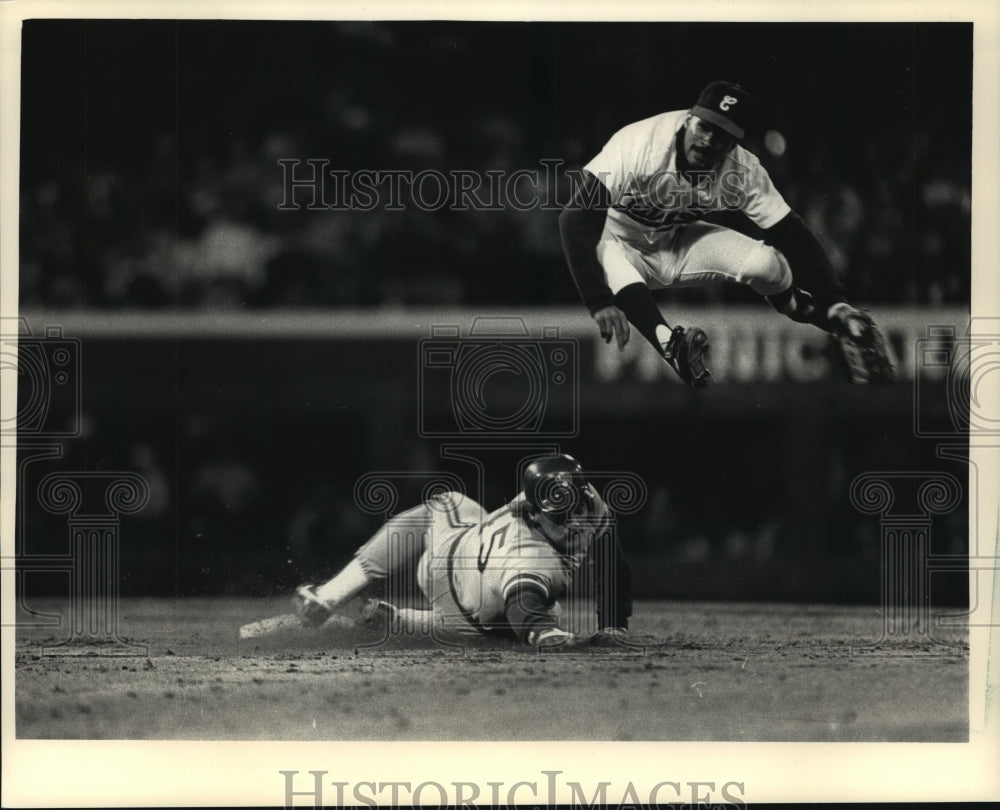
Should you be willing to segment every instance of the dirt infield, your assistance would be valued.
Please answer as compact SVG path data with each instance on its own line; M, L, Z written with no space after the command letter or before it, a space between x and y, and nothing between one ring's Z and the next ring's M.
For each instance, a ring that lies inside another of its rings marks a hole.
M105 655L107 644L73 645L73 656L55 645L69 635L65 628L19 626L16 659L16 732L19 739L370 740L926 741L945 742L968 740L968 642L966 630L934 628L931 634L887 639L876 607L646 602L637 604L632 636L645 646L628 650L585 649L542 655L506 644L446 648L411 638L369 647L374 638L344 631L319 633L296 629L275 637L239 642L236 631L241 624L288 610L287 600L122 600L119 635L138 645L126 655Z

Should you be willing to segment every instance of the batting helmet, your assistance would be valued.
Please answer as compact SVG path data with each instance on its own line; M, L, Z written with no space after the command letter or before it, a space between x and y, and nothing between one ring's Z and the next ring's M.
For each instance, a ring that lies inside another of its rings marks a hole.
M556 523L564 523L583 506L592 508L592 496L587 487L587 482L580 464L571 456L563 454L538 458L532 461L525 470L522 476L522 488L529 503L538 511L544 514Z

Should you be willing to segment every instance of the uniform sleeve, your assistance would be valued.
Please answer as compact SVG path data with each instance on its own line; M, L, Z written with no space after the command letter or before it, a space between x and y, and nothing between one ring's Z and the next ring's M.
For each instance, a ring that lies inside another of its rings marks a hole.
M564 253L572 278L585 305L592 315L614 303L614 297L606 282L604 271L597 257L597 245L600 239L609 207L621 194L629 158L627 152L630 139L620 130L605 145L601 152L584 167L580 182L571 199L559 216L559 230Z
M557 626L557 619L553 607L543 599L540 592L530 585L511 588L505 601L506 619L512 631L521 642L527 643L530 633Z
M594 175L608 191L612 202L619 199L625 186L630 159L628 145L633 140L627 137L625 130L621 130L611 137L599 154L584 166L584 171Z
M743 209L748 218L762 229L770 228L788 215L791 209L774 185L769 175L756 156L738 146L734 158L736 163L734 184L742 185L742 192L745 196L745 203ZM728 182L724 177L724 184Z
M504 574L501 584L507 622L520 640L526 643L530 632L550 627L556 627L558 622L554 607L555 601L565 590L565 580L560 576L561 566L555 555L531 554L511 558L513 563Z

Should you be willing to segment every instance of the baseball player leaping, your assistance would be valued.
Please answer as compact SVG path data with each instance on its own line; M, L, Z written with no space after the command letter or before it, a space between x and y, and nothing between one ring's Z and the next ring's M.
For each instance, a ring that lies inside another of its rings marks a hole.
M558 599L567 593L573 581L591 560L595 565L596 603L599 632L587 639L589 643L612 644L625 642L631 610L631 572L609 527L611 519L608 507L585 477L579 462L564 454L533 459L522 476L523 491L509 504L489 514L474 500L455 492L444 493L389 519L378 532L358 549L351 562L325 584L300 586L295 597L298 614L303 624L320 627L330 620L334 609L388 579L415 573L424 604L416 608L392 604L379 598L366 601L361 612L365 621L389 622L390 631L432 631L459 638L464 634L511 636L536 648L574 645L579 637L559 625Z
M757 157L741 145L753 100L738 84L718 81L705 87L692 109L668 112L626 126L613 135L599 154L584 167L583 180L558 218L563 247L575 282L606 343L615 338L620 351L630 338L629 322L655 347L686 383L697 389L707 384L710 373L705 363L709 344L703 329L668 326L649 290L725 281L747 284L790 319L815 325L837 337L853 382L889 382L895 374L883 337L869 315L848 303L827 255L811 231L780 195ZM724 226L703 221L707 213L720 210L739 210L766 232L763 243Z

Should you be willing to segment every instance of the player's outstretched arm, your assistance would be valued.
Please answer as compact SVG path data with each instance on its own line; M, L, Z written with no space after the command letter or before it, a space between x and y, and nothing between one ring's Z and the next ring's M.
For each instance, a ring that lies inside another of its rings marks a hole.
M619 630L626 634L633 608L631 568L617 537L603 531L596 539L590 550L591 561L594 566L595 605L599 628Z
M618 306L611 304L593 313L593 317L598 326L600 334L605 343L609 343L615 338L619 352L623 350L630 337L630 327L628 317Z
M559 228L565 256L576 287L598 326L602 338L607 344L615 339L619 350L623 349L631 336L627 315L617 305L613 295L605 280L604 272L597 258L596 249L602 233L610 202L610 193L598 177L584 170L582 183L577 187L571 199L559 216Z
M543 588L531 582L532 578L530 574L521 577L508 585L505 600L505 612L509 624L521 642L538 648L572 645L577 640L575 635L557 627L557 618Z
M610 202L610 192L596 176L583 170L581 184L577 186L570 200L559 215L558 223L563 249L571 275L584 303L592 314L611 306L613 302L613 295L605 280L603 268L597 258L597 245L602 234Z

